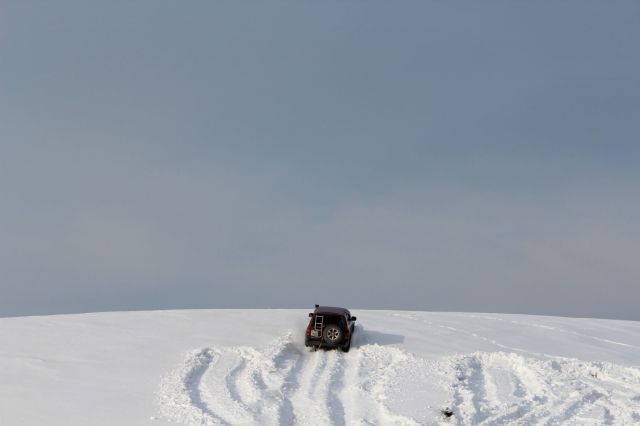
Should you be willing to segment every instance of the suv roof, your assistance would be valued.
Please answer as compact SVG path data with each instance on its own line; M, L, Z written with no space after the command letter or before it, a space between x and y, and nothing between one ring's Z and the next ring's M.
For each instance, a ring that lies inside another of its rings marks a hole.
M315 311L314 309L314 314L327 314L342 315L346 315L348 319L349 318L351 317L349 310L348 310L344 308L337 307L321 306L316 306Z

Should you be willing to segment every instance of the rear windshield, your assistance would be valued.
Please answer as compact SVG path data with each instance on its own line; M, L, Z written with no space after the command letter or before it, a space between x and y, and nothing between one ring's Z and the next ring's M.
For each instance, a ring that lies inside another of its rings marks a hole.
M323 318L323 324L325 325L330 324L334 324L342 326L346 325L345 324L345 317L340 315L336 315L330 314L326 315L320 314L316 314L316 317L314 317L314 321L317 316L322 316Z

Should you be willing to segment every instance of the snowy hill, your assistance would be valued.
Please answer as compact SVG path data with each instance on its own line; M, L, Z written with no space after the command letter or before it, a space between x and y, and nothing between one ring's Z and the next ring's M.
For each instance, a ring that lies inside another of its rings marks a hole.
M302 344L308 310L216 310L109 313L0 319L0 425L41 425L298 424L626 424L640 423L640 322L513 315L384 311L353 311L359 321L351 353L332 351L311 352ZM447 419L440 411L448 406L454 413Z

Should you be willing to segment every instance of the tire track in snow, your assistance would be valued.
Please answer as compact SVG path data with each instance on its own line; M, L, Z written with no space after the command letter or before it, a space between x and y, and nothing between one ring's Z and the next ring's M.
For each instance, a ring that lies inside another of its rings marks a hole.
M358 328L360 335L350 353L327 351L310 352L294 343L290 334L277 339L265 348L232 347L208 348L191 352L180 366L163 378L157 397L160 413L169 420L188 425L249 425L253 424L344 425L389 424L400 425L433 424L485 425L516 424L632 424L640 422L640 369L602 362L585 362L574 359L558 358L542 360L511 352L480 352L446 357L435 362L420 359L396 347L368 344L365 329ZM445 406L451 406L454 416L446 421L438 412Z
M294 413L295 424L327 424L329 420L326 410L326 396L321 393L327 386L320 386L319 382L326 374L327 358L321 350L312 355L318 355L306 360L305 365L300 372L299 385L295 392L288 396L292 404Z
M200 383L204 374L214 361L214 353L209 348L191 353L180 367L163 379L157 397L157 404L159 405L161 414L169 420L188 424L209 425L225 424L222 418L215 413L206 402L206 397L200 389Z
M216 362L209 365L207 370L198 384L198 388L209 411L215 413L216 422L203 424L234 424L243 423L247 424L251 422L255 419L248 407L239 397L239 393L233 383L233 378L237 376L242 369L246 368L246 361L240 357L235 351L224 348L214 351L216 354Z
M344 387L344 362L346 355L341 352L333 351L327 354L329 358L334 360L331 366L328 388L327 403L329 414L330 423L341 426L345 426L345 410L339 394Z
M627 343L615 341L613 340L600 337L589 334L566 329L561 327L535 323L535 322L520 321L512 319L495 317L486 315L479 316L477 315L465 314L466 317L470 319L486 319L494 321L507 323L530 328L539 328L556 332L568 334L576 336L595 340L599 342L614 345L639 349L640 347Z
M299 348L292 342L291 334L276 340L270 347L259 349L240 347L206 349L189 354L181 367L167 375L162 381L157 399L161 414L167 419L188 425L209 425L228 424L239 425L262 424L334 425L357 424L419 424L407 416L393 413L387 406L388 400L406 401L407 395L397 398L391 394L403 395L402 385L419 371L427 371L416 358L406 356L399 349L374 345L354 346L349 354L334 350L312 352ZM205 360L199 364L197 353L216 354ZM189 398L189 395L203 395L197 398ZM198 380L190 380L191 376L199 376Z
M274 366L277 371L284 371L281 389L281 403L278 411L278 415L280 424L292 425L296 423L296 419L293 405L289 397L298 389L300 385L298 381L303 364L302 359L302 353L292 343L288 343L290 351L281 351L274 359Z
M637 368L619 366L614 364L585 362L571 359L544 361L523 357L515 353L477 353L450 358L449 365L456 373L456 381L452 385L452 404L458 424L490 425L499 424L608 424L634 424L640 410L640 403L629 398L640 387L640 372Z

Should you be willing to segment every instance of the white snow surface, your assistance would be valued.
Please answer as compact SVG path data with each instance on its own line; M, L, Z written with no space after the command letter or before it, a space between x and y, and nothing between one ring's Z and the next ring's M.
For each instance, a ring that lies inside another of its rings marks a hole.
M284 424L288 425L543 424L640 424L640 322L497 314L446 313L351 310L358 318L351 352L311 351L303 346L308 310L200 310L102 313L0 319L0 425L223 425ZM454 412L449 418L441 413L444 408Z

